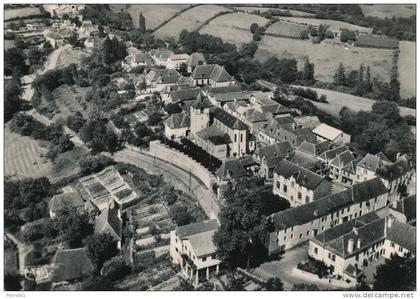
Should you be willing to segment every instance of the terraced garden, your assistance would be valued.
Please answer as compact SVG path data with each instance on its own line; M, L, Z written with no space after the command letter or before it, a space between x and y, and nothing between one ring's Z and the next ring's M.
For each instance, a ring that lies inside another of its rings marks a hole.
M266 35L270 35L278 37L294 38L299 39L306 39L308 36L308 27L305 25L303 25L291 22L282 21L278 21L270 26L266 31Z

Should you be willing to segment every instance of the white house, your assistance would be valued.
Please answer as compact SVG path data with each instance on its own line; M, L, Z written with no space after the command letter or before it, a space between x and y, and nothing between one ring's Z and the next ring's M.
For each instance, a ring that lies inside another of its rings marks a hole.
M190 130L190 119L188 115L184 112L180 112L182 113L177 113L173 114L168 118L164 121L165 131L165 135L167 139L173 140L178 139L189 136Z
M337 144L345 144L350 143L351 137L349 134L347 134L340 130L326 124L322 123L312 130L312 131L317 137L320 140L318 141L322 141L326 140L332 143Z
M210 85L214 87L221 87L228 86L235 83L234 79L222 66L215 64L211 64L207 65L197 65L194 70L192 74L193 84L199 86Z

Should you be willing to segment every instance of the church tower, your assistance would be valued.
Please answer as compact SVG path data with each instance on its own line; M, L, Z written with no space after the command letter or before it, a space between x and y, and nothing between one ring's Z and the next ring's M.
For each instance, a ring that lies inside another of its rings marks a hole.
M205 97L204 97L199 93L195 101L191 104L190 109L191 131L193 136L199 131L209 126L210 118L210 108L212 105L210 101Z

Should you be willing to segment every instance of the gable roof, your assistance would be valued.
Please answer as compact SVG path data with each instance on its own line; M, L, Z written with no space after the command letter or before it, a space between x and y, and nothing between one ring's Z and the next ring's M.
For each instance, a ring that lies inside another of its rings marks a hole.
M261 159L265 158L268 159L277 156L283 156L289 154L293 154L294 150L292 146L289 141L285 141L283 142L277 143L260 147L256 149L255 154Z
M380 154L374 155L373 155L369 153L364 157L363 157L359 163L356 165L358 166L366 169L376 173L377 169L382 165L391 163L387 161L382 159Z
M411 171L411 167L408 164L407 160L403 159L400 159L394 163L382 165L378 167L376 172L380 177L389 181L395 180L402 176Z
M194 252L198 258L204 256L208 255L213 254L215 253L217 249L213 241L213 237L215 230L210 230L212 231L208 231L193 235L188 238L189 242L190 242Z
M218 107L214 107L211 111L211 113L212 117L218 120L228 127L232 129L241 130L247 130L248 126L240 120L235 117L224 110Z
M76 208L83 207L84 203L82 199L78 193L76 192L68 192L70 193L65 193L54 195L49 202L49 209L54 213L55 213L65 208Z
M171 91L170 94L171 100L174 102L183 101L192 100L196 99L199 94L201 93L201 89L197 87L198 88L186 88L178 90Z
M343 168L349 164L355 159L351 151L350 150L346 150L335 157L330 163L330 164L339 168Z
M314 133L328 140L333 141L343 133L343 131L323 123L322 123L312 130Z
M336 156L345 151L348 150L348 147L344 145L342 145L330 150L326 151L319 156L320 158L321 159L327 162L328 162L334 159Z
M192 74L193 79L210 79L215 82L222 82L233 81L233 79L229 73L221 66L216 64L211 64L207 65L197 65Z
M87 276L94 271L94 267L86 252L85 248L78 248L76 249L58 250L55 254L51 262L55 267L53 271L51 280L55 282L64 281L69 281L83 277Z
M119 218L117 208L108 208L103 210L100 215L96 218L95 227L95 233L100 234L109 234L118 240L121 240L122 234L122 222Z
M195 66L199 65L199 61L202 61L204 65L205 63L206 65L206 60L203 54L201 53L192 53L188 60L187 59L186 64L190 67L197 67Z
M329 147L329 143L328 141L318 142L313 143L306 140L304 140L296 149L306 153L314 157L315 157L326 151Z
M215 219L211 219L213 220L209 220L201 222L178 227L175 229L177 236L181 239L187 238L191 236L205 232L217 230L219 226L219 222Z
M416 196L414 195L401 199L403 200L398 201L397 204L395 208L391 206L390 208L395 210L405 215L408 222L416 219Z
M190 126L190 120L189 116L185 113L183 112L179 112L181 113L177 113L173 114L168 118L164 121L164 125L172 129L187 128L191 127Z
M227 180L240 178L244 177L248 174L247 173L241 162L239 158L230 158L232 159L228 159L224 160L220 168L216 171L215 175L221 179L222 180Z
M288 179L289 179L293 176L295 179L297 184L306 188L310 190L315 190L324 178L317 174L302 167L292 163L286 160L282 160L275 169L274 172L279 175Z
M214 145L218 145L231 143L231 140L228 134L222 131L216 126L213 123L212 125L197 132L196 135L200 138L204 140L207 140L214 144Z
M233 92L237 92L241 91L241 87L235 84L230 84L232 85L225 86L215 87L208 85L204 86L203 89L205 91L212 95L227 93Z
M213 106L211 102L207 99L207 97L202 96L200 92L190 106L196 109L202 109L209 108Z
M298 116L294 118L298 126L304 128L310 128L311 130L315 128L319 125L321 124L318 117L316 116Z
M417 252L416 251L416 228L408 224L404 223L394 220L390 226L387 231L387 239L399 245L413 253Z

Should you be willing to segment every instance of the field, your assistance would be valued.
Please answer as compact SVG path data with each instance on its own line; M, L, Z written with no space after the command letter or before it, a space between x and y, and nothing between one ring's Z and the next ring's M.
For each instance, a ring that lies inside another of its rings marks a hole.
M191 5L173 4L158 5L148 4L139 5L135 4L130 4L126 10L131 16L135 28L139 28L139 16L141 12L145 18L146 29L154 29L173 16L178 12L190 6ZM125 8L128 5L111 5L112 11L118 12Z
M68 65L72 63L78 64L81 63L82 59L85 57L89 56L89 52L85 50L77 49L69 47L62 50L58 59L57 63L57 67Z
M364 111L370 111L375 101L373 100L351 95L349 94L324 89L314 88L311 87L312 90L317 91L318 94L326 94L328 103L323 103L311 101L314 105L321 109L333 114L338 115L338 114L342 107L346 106L348 108L355 111L363 110ZM404 107L400 107L400 114L403 116L411 115L414 116L416 115L416 110Z
M300 39L307 38L308 34L308 30L307 26L290 22L280 21L278 21L270 26L266 31L266 34L275 36L292 38L296 38Z
M52 165L47 159L41 156L46 153L47 149L42 147L39 142L29 137L13 133L7 128L5 128L4 138L5 154L4 158L5 160L5 175L8 176L19 179L26 178L34 178L46 176L50 173Z
M264 12L269 10L286 12L287 10L283 9L277 9L273 8L273 9L266 7L261 7L255 6L251 7L247 6L238 6L233 8L246 12L254 12L259 10L260 12ZM295 10L288 10L290 14L293 16L300 17L311 17L315 15L313 14Z
M416 57L416 46L415 42L401 41L400 44L400 50L398 68L399 74L399 78L401 85L400 94L402 98L407 98L412 97L416 95L416 63L415 65Z
M84 100L87 91L91 88L87 87L77 87L65 85L61 85L61 86L54 90L53 93L54 101L58 108L58 113L54 114L53 120L56 120L61 117L65 119L70 115L72 115L77 111L81 112L84 117L87 117L88 112L85 105L87 105Z
M232 13L228 14L222 15L212 20L200 30L200 34L209 34L218 37L222 38L226 42L233 43L239 46L241 44L250 42L252 39L252 35L249 28L252 23L256 23L260 26L264 26L269 20L255 15L244 13Z
M23 7L25 8L10 9L6 9L4 12L4 19L5 21L16 18L26 17L36 15L42 14L39 8L33 7Z
M333 76L340 62L348 69L359 69L360 64L370 65L372 77L378 76L381 80L390 80L390 71L392 67L392 50L368 48L356 48L346 49L342 43L336 43L327 39L320 44L313 44L308 40L291 39L271 36L265 36L262 40L255 56L259 61L264 61L273 55L279 58L295 58L298 62L298 68L302 68L305 56L309 57L311 63L315 63L315 78L321 81L333 82Z
M372 29L371 28L363 27L344 22L340 21L325 19L306 18L290 17L280 17L281 20L284 20L298 23L317 26L321 24L328 25L330 26L331 30L338 31L342 28L345 28L349 30L363 32L371 33Z
M384 17L392 18L393 16L398 17L410 17L416 14L416 10L415 5L382 4L376 4L374 5L360 5L364 15L369 16L381 18L386 18Z
M385 48L392 49L398 48L399 44L399 41L395 39L386 37L379 36L365 35L359 35L353 46L360 47Z
M217 14L229 10L223 7L215 5L200 5L184 12L154 32L154 37L161 39L168 39L172 38L178 40L180 34L184 29L190 31L194 30L198 28L204 24L211 18Z

